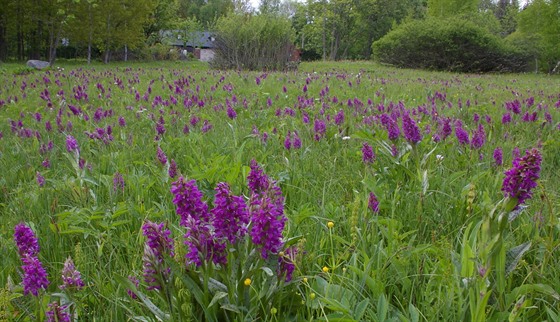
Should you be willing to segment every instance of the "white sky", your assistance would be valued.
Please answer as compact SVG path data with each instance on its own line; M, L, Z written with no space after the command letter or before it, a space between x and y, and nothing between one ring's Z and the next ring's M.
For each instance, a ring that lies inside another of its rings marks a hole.
M260 2L260 0L252 0L248 1L250 2L253 8L258 9Z
M250 3L254 9L258 9L260 2L260 0L249 0ZM525 6L527 3L531 1L532 0L519 0L519 4L521 8Z

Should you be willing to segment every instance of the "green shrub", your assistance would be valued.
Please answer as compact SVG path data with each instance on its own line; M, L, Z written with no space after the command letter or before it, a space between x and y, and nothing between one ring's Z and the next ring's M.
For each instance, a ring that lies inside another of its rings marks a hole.
M258 15L248 15L232 14L217 21L215 58L212 63L213 67L227 69L270 70L282 70L286 68L294 47L293 42L295 34L288 19L264 14Z
M179 52L174 48L168 45L160 44L155 44L147 48L148 53L145 59L150 60L160 61L165 60L178 60L180 56Z
M527 66L528 55L508 44L500 38L492 34L485 29L471 22L456 18L447 19L430 19L419 21L411 21L400 26L372 44L373 55L375 60L385 63L407 68L422 68L463 72L483 72L498 71L503 72L524 71Z

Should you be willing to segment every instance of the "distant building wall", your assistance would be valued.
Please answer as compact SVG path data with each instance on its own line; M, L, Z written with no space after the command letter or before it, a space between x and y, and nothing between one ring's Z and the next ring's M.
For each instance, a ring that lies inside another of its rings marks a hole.
M198 57L200 61L209 62L213 60L214 58L214 50L212 49L200 49L200 56Z

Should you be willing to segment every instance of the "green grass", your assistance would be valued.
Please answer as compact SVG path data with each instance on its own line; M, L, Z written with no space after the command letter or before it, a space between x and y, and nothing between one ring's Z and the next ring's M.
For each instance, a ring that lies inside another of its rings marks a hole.
M87 286L72 296L81 320L125 320L140 316L154 320L154 312L127 296L126 287L116 276L142 275L143 221L167 222L179 246L185 233L172 202L171 178L155 156L158 145L177 165L180 174L196 181L211 207L216 183L228 182L235 194L249 196L246 179L253 158L282 189L288 221L283 235L301 246L293 281L266 300L260 298L250 305L260 309L244 317L267 320L468 321L498 320L553 321L560 312L558 196L560 132L558 77L532 74L472 75L396 69L368 62L302 63L298 72L275 73L215 71L200 63L128 63L83 65L69 61L43 72L22 73L22 64L0 64L0 133L0 217L0 248L4 254L0 271L0 318L32 320L23 308L34 299L29 295L8 301L8 296L22 294L19 257L13 239L13 226L22 221L30 225L40 239L40 258L47 270L51 284L44 294L48 302L57 299L60 271L67 256L72 256ZM543 157L541 177L526 210L512 223L488 230L486 224L497 227L491 210L505 211L501 189L505 170L510 167L515 146L522 152L537 146ZM424 139L412 147L402 135L393 143L377 119L381 107L399 112L413 109ZM476 130L475 113L486 130L486 143L479 150L459 145L454 133L438 144L431 139L442 117L461 120L469 134ZM178 278L175 303L182 303L174 318L197 319L197 304ZM507 250L530 241L530 250L520 254L512 273L506 274L501 262ZM86 166L80 170L73 155L66 151L66 134L76 137ZM523 111L508 124L501 124L506 102L519 101ZM302 149L284 149L284 140L288 132L297 131L302 140ZM86 135L111 125L114 139L107 144ZM373 146L376 162L363 164L361 150L363 142ZM317 119L327 122L326 134L317 142L312 124ZM374 192L381 203L378 215L368 209L369 192ZM152 291L143 291L160 309L169 312L164 301ZM504 166L496 166L491 154L498 146L504 150ZM123 191L113 189L114 173L122 173L126 185ZM75 99L73 89L86 85L89 101ZM164 101L176 97L177 104L151 106L158 95ZM156 124L162 116L166 132L156 141ZM40 133L40 139L16 134L24 129ZM537 122L523 122L523 113L537 113ZM226 116L228 101L238 114L234 120ZM333 119L340 110L344 111L345 121L337 126ZM50 94L52 109L40 95L47 88ZM83 115L72 115L67 105L81 108ZM37 171L47 180L43 187L36 184ZM54 148L42 154L38 151L51 140ZM58 108L63 108L60 132L56 121ZM23 126L12 131L10 121L23 121ZM201 132L205 119L213 126L207 133ZM394 143L400 153L395 158L389 150ZM109 114L95 121L96 110ZM485 275L477 273L484 265L491 272ZM47 132L44 122L50 121L54 130ZM127 121L124 127L118 125L120 115ZM486 303L477 294L490 294ZM41 113L41 122L34 120L34 113ZM190 124L193 117L201 119L197 125ZM51 168L40 165L47 158ZM141 99L152 88L147 101ZM524 103L532 96L534 105ZM294 117L284 113L292 108ZM56 94L62 90L66 100Z

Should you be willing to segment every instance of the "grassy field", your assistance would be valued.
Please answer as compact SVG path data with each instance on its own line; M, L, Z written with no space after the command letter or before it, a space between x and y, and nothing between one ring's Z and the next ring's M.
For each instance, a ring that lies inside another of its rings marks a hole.
M552 76L528 74L484 75L442 73L395 69L368 62L303 63L297 72L214 71L199 63L139 63L83 66L73 62L45 71L30 71L16 64L0 65L0 247L0 320L172 321L558 321L560 317L560 188L560 78ZM40 250L29 246L37 237Z

